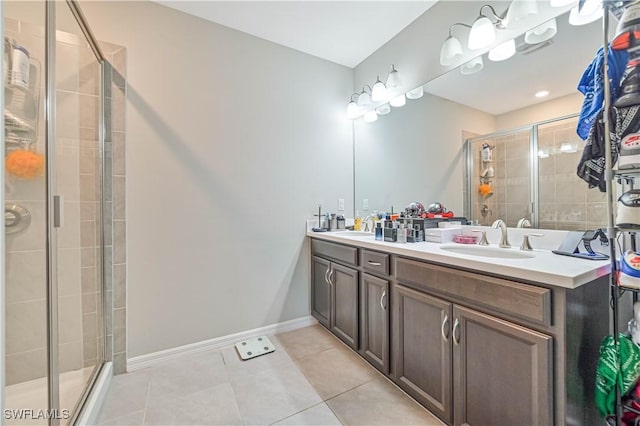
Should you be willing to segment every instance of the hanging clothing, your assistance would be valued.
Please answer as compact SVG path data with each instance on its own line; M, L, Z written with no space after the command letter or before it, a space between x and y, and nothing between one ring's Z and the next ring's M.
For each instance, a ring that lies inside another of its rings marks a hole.
M602 70L604 57L603 50L601 46L592 62L587 67L582 76L577 88L585 96L578 121L577 132L581 139L586 140L597 116L598 112L602 109L604 101L604 87ZM608 73L610 81L611 95L611 100L614 101L617 99L619 87L628 61L628 54L626 50L615 51L610 48L608 50Z
M600 110L588 136L586 142L582 155L577 167L577 175L587 183L590 189L596 187L602 192L606 192L605 161L605 132L603 120L603 110ZM611 145L612 165L617 161L618 153L618 149L617 136L615 130L616 116L615 109L611 108L609 116Z
M616 403L615 390L615 386L618 386L622 395L626 394L633 389L640 376L640 348L626 336L620 333L618 341L617 349L612 335L605 337L600 347L596 375L595 403L603 417L615 415L615 407Z

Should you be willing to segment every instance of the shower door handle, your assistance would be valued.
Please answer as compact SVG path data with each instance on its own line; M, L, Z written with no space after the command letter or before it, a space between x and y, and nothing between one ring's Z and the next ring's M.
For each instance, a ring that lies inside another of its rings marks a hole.
M53 226L56 228L60 228L64 226L64 201L63 196L59 195L53 195Z

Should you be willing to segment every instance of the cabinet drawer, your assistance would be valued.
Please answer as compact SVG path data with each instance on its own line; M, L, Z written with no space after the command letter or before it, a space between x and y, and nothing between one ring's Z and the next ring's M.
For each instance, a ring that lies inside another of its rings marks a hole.
M459 301L466 302L475 307L484 307L507 315L547 326L551 326L551 290L498 278L490 277L463 271L458 271L434 265L402 258L396 258L396 275L399 282L404 283L418 289L429 290Z
M312 253L315 255L335 260L347 264L357 266L357 248L315 239L312 239L311 243Z
M360 263L364 270L375 273L385 275L389 275L389 255L384 253L361 249L361 259Z

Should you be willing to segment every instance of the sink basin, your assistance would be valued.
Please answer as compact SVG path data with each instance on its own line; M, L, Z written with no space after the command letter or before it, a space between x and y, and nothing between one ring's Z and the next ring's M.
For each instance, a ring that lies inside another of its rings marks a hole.
M474 245L449 245L445 246L441 246L440 249L446 251L459 254L491 258L514 259L527 259L534 258L535 254L531 252L522 251L512 247L511 249L484 246Z

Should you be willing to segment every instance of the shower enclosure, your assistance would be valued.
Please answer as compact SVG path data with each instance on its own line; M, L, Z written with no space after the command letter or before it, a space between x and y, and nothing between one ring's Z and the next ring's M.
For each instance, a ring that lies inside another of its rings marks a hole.
M87 25L77 4L72 1L4 1L3 6L4 156L5 252L4 310L5 314L4 387L4 422L8 424L71 424L77 418L93 384L109 355L106 351L104 258L105 202L104 156L105 102L104 58Z
M576 169L585 143L576 135L577 114L533 124L519 128L471 138L466 141L466 166L465 170L466 190L465 210L468 217L481 225L491 225L496 219L502 219L511 227L516 227L522 219L529 221L534 228L569 230L599 228L606 225L606 205L605 194L596 189L588 189L588 185L576 175Z

